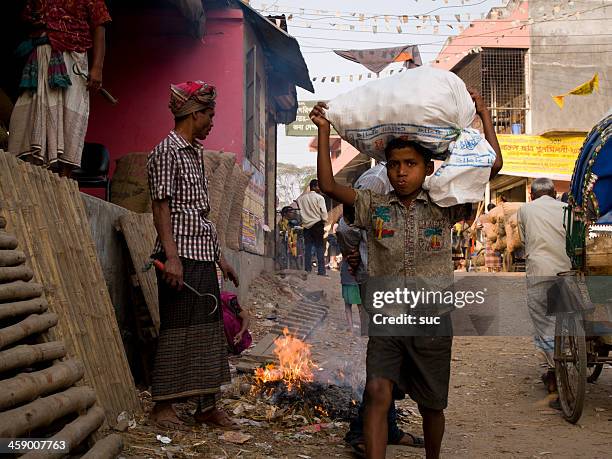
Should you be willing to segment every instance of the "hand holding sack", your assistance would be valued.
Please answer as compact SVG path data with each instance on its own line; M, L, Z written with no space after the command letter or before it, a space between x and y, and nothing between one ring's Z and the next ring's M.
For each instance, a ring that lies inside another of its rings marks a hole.
M326 116L342 138L361 152L379 161L384 161L384 150L389 141L398 137L417 142L432 151L435 159L444 160L443 164L424 184L434 202L445 207L461 203L476 202L482 200L491 169L496 156L494 150L479 132L470 128L476 114L474 104L463 81L453 73L429 67L418 67L381 80L377 80L339 96L329 102Z

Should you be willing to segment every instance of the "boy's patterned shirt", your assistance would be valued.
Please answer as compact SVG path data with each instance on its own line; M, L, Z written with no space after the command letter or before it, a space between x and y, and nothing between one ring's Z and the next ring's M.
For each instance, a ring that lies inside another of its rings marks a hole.
M441 277L452 279L453 269L451 246L451 228L454 223L470 215L471 204L443 208L432 202L425 191L421 191L408 208L402 204L394 191L386 195L374 193L369 190L355 190L357 194L355 202L355 225L364 228L368 234L368 276L373 277L416 277L433 279Z

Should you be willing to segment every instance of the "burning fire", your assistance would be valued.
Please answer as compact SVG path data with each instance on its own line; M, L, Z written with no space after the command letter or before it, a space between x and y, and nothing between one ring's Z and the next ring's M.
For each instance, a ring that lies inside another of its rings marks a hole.
M300 387L302 382L312 382L314 378L313 373L315 366L310 357L311 355L310 346L299 339L290 335L286 327L283 332L283 336L276 339L274 351L279 361L279 365L269 364L264 368L257 368L255 371L255 381L261 384L281 380L285 383L288 391L291 391L293 387Z

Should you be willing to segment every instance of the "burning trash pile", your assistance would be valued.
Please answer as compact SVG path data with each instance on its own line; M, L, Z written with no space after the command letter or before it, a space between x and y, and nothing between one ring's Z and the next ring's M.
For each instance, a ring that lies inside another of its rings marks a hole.
M270 363L255 370L254 374L243 379L242 384L244 394L234 410L234 415L246 415L252 419L271 421L278 420L286 424L293 420L300 424L308 424L331 421L348 421L357 414L359 396L351 386L332 384L315 381L314 372L317 366L311 358L310 345L291 335L286 328L283 335L275 340L274 352L278 359L278 363Z

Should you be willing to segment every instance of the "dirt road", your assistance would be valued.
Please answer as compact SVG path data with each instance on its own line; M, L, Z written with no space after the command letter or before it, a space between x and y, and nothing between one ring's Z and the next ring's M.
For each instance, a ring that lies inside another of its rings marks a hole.
M584 413L578 425L567 424L557 411L547 408L544 388L539 379L540 370L531 339L526 337L471 337L455 337L453 355L449 407L446 412L447 426L442 456L451 458L496 457L527 457L608 458L612 452L612 368L606 368L596 384L589 385ZM347 428L346 423L324 424L320 431L312 427L291 425L281 421L267 422L254 412L240 412L243 424L241 432L252 437L242 444L235 444L219 438L222 432L194 426L190 433L162 432L141 420L138 426L124 434L127 444L126 457L199 457L222 458L227 457L318 458L353 457L341 439ZM309 339L318 368L316 376L318 380L353 384L357 387L363 383L366 338L356 336L346 329L338 273L333 271L328 279L312 275L305 282L297 276L281 279L271 275L256 282L247 303L256 317L255 339L264 335L271 322L265 318L273 311L281 317L296 290L324 290L331 310L325 321ZM397 403L403 412L401 428L421 434L420 420L415 404L408 399ZM388 457L424 457L423 450L390 447ZM165 446L154 437L160 433L171 438L173 442ZM226 397L225 404L230 409L238 405ZM358 323L356 311L353 319Z

